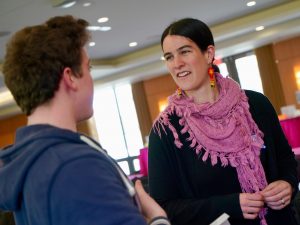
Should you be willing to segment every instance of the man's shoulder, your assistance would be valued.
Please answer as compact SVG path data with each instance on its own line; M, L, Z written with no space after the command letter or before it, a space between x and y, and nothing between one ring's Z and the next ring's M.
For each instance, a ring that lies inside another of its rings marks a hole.
M65 140L65 141L49 147L49 151L48 154L53 154L61 159L61 161L67 161L72 160L75 158L83 158L87 157L88 158L92 157L101 159L105 159L106 158L105 153L99 151L98 149L94 148L83 142L76 142L69 140Z

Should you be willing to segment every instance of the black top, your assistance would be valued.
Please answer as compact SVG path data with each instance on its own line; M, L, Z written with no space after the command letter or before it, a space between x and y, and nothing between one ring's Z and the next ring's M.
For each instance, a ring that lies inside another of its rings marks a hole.
M161 139L152 128L149 139L149 185L150 195L165 209L172 224L173 225L208 225L225 211L230 216L229 220L232 225L249 224L254 225L259 225L259 219L253 220L244 220L239 201L239 194L241 190L237 175L236 169L229 166L223 168L219 162L214 166L211 165L210 160L203 162L201 152L198 156L193 149L189 147L190 142L186 140L188 133L180 135L180 140L183 144L182 148L178 149L175 145L173 135L168 127L164 127L166 132L161 131ZM249 101L251 115L261 131L264 133L264 143L266 148L262 149L260 157L265 171L268 183L281 179L290 183L296 191L298 187L297 173L296 168L297 164L295 160L294 155L283 133L276 113L268 99L262 94L252 91L246 91ZM286 206L283 210L277 211L268 209L267 219L268 225L297 224L295 220L290 206ZM173 114L170 119L179 135L182 128L179 124L179 117Z

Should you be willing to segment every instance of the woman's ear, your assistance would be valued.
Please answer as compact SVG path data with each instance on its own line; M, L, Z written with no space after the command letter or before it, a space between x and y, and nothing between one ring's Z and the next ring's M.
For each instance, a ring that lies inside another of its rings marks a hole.
M73 70L72 72L71 68L67 67L63 69L62 79L67 88L74 90L77 90L77 86L76 77L74 75Z
M207 58L208 64L212 64L215 57L215 47L213 45L209 45L207 48L206 52L207 54Z

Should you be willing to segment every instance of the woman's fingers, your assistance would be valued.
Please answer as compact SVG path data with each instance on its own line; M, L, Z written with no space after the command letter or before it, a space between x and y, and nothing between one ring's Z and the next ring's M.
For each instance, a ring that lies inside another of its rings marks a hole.
M287 205L290 204L292 193L292 189L291 185L287 182L282 180L278 180L269 184L261 193L264 196L264 200L267 205L271 208L275 210L279 210L283 208Z
M244 218L249 219L255 219L258 215L259 212L264 205L264 203L263 196L259 193L241 193L240 196L240 203Z

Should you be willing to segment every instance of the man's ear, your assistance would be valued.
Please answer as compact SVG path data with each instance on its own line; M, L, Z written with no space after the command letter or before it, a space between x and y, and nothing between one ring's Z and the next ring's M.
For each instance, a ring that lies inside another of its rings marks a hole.
M67 87L73 90L77 90L76 76L75 78L73 71L72 72L71 68L67 67L63 69L62 79L63 81L66 86Z
M207 54L207 58L208 64L212 64L215 56L215 47L213 45L209 45L207 48L206 52Z

